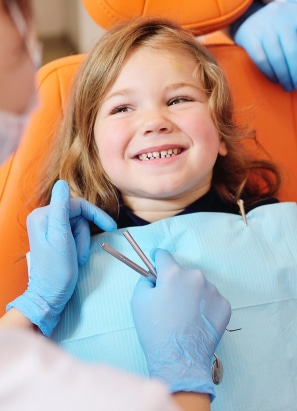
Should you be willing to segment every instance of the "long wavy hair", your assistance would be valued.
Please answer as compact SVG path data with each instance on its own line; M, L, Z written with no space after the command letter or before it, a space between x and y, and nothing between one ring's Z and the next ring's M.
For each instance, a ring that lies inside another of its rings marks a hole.
M43 174L38 192L38 205L48 204L52 187L56 180L63 179L67 181L70 187L72 196L80 196L99 206L116 219L119 211L120 195L116 187L112 184L101 165L93 132L96 116L105 96L116 80L126 60L136 48L147 47L164 51L184 53L197 61L197 73L207 95L210 114L219 132L219 136L225 143L227 150L227 156L218 156L213 172L212 184L223 200L233 202L242 197L248 206L256 202L274 196L280 185L280 175L275 165L269 160L260 160L251 156L241 142L250 136L248 132L241 129L234 121L234 112L229 88L222 70L206 47L197 41L193 35L173 22L163 19L139 18L117 26L105 33L89 53L79 69L68 103L67 108Z

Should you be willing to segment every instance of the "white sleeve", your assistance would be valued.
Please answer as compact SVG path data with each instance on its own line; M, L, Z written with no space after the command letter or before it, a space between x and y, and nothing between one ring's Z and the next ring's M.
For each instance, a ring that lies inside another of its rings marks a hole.
M95 365L83 363L75 359L41 335L32 332L16 329L2 328L0 332L0 409L7 411L23 410L38 411L66 410L77 411L85 410L116 411L178 411L171 398L165 386L156 381L145 379L105 366Z

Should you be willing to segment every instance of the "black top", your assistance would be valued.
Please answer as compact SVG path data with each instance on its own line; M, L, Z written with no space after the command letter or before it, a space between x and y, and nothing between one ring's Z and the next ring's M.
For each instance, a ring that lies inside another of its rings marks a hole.
M239 208L237 204L223 201L217 193L215 189L212 188L203 196L187 207L181 212L176 215L181 215L193 213L198 212L219 212L235 214L239 214ZM151 223L135 215L128 209L122 204L117 222L118 229L127 227L140 226L150 224ZM262 201L257 203L245 210L247 213L253 209L259 206L269 204L277 203L279 201L274 198L268 200Z

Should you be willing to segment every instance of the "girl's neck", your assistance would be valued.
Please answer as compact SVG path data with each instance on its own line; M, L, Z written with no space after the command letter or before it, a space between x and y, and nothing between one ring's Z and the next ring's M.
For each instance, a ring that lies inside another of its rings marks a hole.
M188 206L201 197L209 191L209 186L207 188L198 192L191 193L188 196L180 198L160 198L141 198L123 195L123 201L126 206L130 209L132 213L144 220L149 222L153 222L158 221L162 219L171 217L176 215L180 213Z
M133 211L134 214L146 221L151 222L159 221L159 220L171 217L176 215L183 211L185 207L184 208L168 210L145 210Z

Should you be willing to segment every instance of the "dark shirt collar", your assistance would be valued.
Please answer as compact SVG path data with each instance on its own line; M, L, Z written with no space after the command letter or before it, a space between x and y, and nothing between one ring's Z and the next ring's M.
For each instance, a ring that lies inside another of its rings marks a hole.
M239 214L239 209L236 203L229 203L225 202L220 198L215 189L212 188L203 196L190 205L186 207L183 211L176 215L181 215L188 214L196 212L222 212L226 213ZM122 228L136 226L141 226L149 224L149 222L139 217L134 214L128 209L123 205L121 207L119 217L117 222L118 228Z

